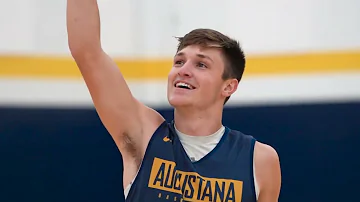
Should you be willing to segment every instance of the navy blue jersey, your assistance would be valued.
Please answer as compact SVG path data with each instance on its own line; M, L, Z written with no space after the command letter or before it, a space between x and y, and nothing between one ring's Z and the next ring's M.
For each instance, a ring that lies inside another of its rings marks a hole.
M126 200L128 202L152 202L163 201L172 202L176 201L219 202L255 202L256 200L253 173L253 152L255 141L256 140L252 137L226 127L225 132L220 141L214 149L204 157L196 162L192 162L185 151L175 131L173 123L163 122L155 132L152 137L149 143L141 166L138 174L130 190Z

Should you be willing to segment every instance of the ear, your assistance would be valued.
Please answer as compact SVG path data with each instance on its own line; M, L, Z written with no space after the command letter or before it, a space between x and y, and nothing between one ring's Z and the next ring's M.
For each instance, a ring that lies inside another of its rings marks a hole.
M222 95L225 97L228 97L232 95L237 89L239 82L238 83L237 79L229 79L224 82L224 86L222 91Z

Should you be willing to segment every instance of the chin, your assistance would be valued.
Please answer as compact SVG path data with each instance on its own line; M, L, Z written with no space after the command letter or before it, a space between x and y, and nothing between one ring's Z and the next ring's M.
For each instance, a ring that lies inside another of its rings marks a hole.
M175 108L178 107L180 107L192 105L192 101L188 98L177 96L171 96L173 97L169 97L168 100L169 104Z

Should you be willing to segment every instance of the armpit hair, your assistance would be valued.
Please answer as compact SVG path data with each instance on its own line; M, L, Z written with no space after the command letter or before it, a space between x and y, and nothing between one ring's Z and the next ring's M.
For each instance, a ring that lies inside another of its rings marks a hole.
M140 144L140 142L135 140L127 133L123 133L121 136L121 140L120 142L122 150L127 152L127 154L131 157L135 159L137 165L140 165L142 160L142 158L141 151L135 147L138 146L135 144Z

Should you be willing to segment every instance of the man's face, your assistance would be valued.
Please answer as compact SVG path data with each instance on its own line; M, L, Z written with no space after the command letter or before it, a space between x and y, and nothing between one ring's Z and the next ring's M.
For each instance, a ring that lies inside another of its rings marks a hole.
M220 49L214 48L206 48L196 45L192 45L184 48L177 53L174 58L173 66L168 76L168 98L169 102L173 107L194 106L203 108L204 107L210 106L217 102L223 102L225 95L223 92L227 81L222 80L222 75L224 71L224 63Z

